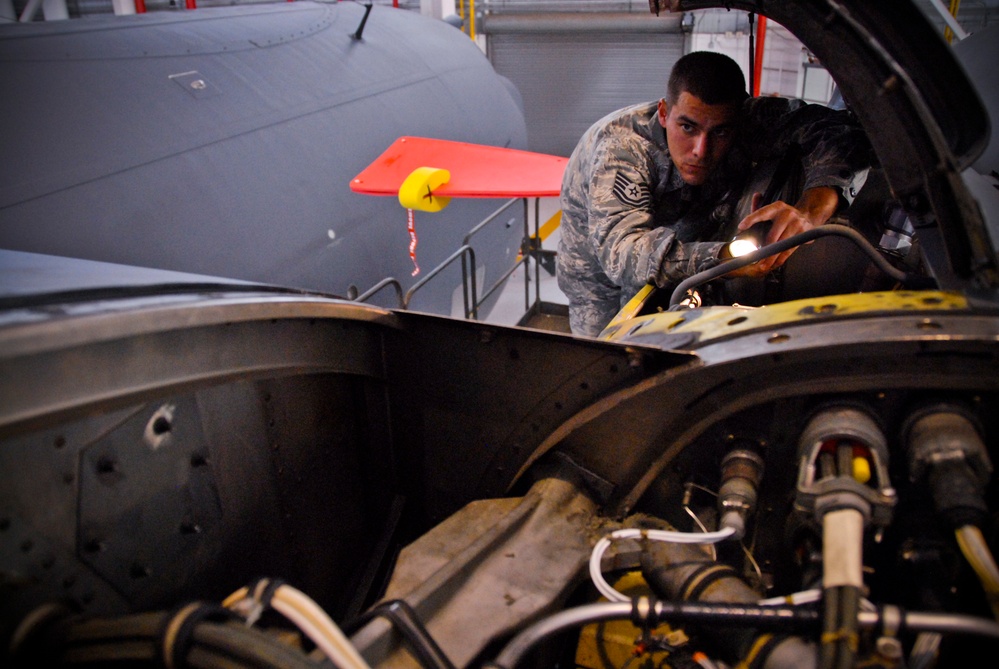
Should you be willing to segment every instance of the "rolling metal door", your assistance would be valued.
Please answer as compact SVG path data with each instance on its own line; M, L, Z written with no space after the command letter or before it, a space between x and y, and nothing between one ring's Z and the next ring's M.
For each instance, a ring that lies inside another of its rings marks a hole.
M496 28L488 22L488 55L498 73L507 77L517 86L523 98L530 151L569 156L579 138L591 124L609 112L631 104L663 97L665 93L666 78L675 61L683 54L684 37L678 20L664 24L653 19L646 19L645 26L658 24L659 32L583 30L576 24L558 32L558 23L547 24L543 30Z

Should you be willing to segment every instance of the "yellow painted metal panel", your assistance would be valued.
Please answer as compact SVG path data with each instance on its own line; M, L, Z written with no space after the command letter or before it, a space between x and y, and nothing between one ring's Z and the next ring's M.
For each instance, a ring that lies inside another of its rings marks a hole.
M640 323L642 334L669 333L696 333L700 342L768 327L784 326L816 320L895 312L942 311L968 310L967 300L959 293L939 291L888 291L809 298L760 307L722 306L639 315L642 306L653 293L650 286L638 293L602 333L601 338L613 340L622 338L633 331Z

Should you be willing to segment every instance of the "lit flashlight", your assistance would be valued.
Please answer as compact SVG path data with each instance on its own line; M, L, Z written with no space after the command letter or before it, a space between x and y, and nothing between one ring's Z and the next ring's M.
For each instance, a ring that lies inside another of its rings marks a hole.
M739 233L733 239L727 246L727 253L729 257L734 258L744 256L757 250L765 245L767 235L772 225L773 221L761 221L748 229Z

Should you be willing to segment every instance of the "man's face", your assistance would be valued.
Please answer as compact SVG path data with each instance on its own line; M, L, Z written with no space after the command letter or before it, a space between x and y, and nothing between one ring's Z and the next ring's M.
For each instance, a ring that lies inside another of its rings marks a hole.
M721 161L732 145L739 105L734 103L714 105L709 105L684 90L674 105L670 105L664 100L660 100L658 108L659 121L664 128L671 159L685 182L690 185L702 185Z

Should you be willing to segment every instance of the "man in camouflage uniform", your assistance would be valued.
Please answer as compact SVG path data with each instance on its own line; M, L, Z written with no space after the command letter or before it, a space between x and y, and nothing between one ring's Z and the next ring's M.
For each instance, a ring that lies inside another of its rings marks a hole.
M718 53L694 52L678 60L671 74L665 99L624 108L598 121L583 136L569 159L561 190L562 224L557 259L557 283L568 299L572 333L596 337L624 304L649 282L663 289L721 262L726 242L712 241L733 215L742 185L755 162L786 152L793 144L800 147L805 179L802 197L794 206L776 201L753 211L738 224L739 231L765 220L773 221L766 243L772 243L824 223L840 208L849 204L865 180L870 156L869 144L850 113L780 98L748 98L741 68L731 59ZM728 276L761 276L784 263L792 250L763 260Z

